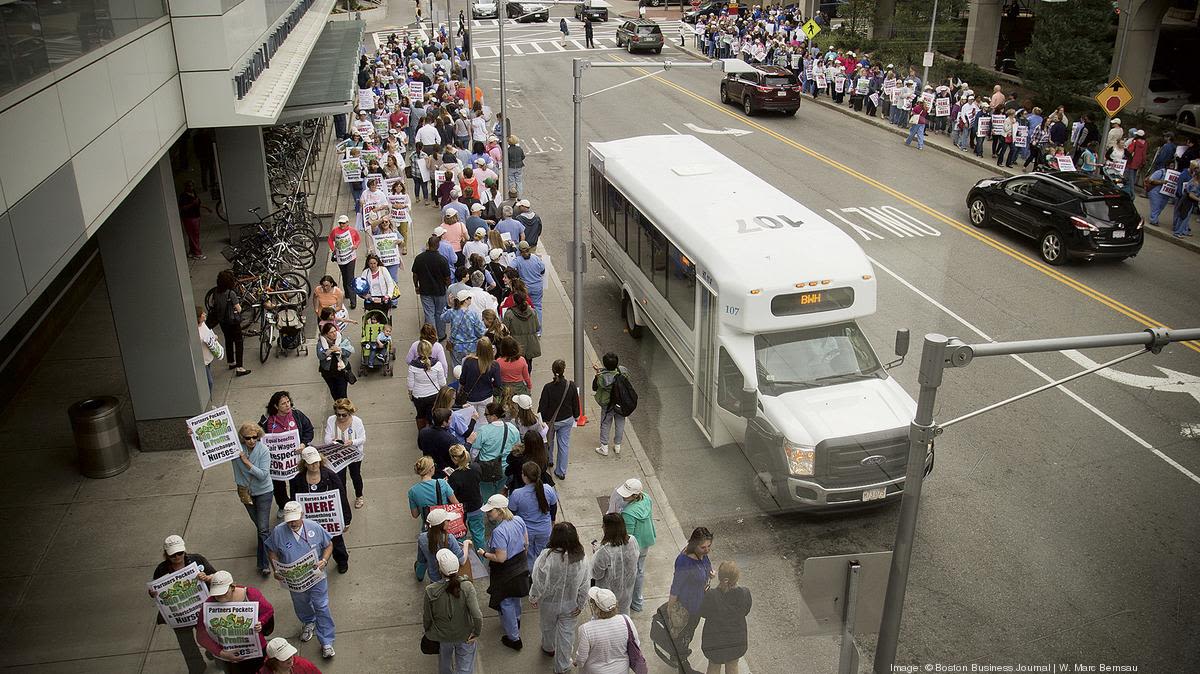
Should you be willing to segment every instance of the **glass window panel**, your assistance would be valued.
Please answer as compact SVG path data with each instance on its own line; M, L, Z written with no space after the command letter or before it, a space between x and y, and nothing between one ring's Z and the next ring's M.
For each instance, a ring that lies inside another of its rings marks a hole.
M695 315L695 264L674 245L670 245L666 278L668 288L667 297L668 301L674 310L689 328L694 328Z

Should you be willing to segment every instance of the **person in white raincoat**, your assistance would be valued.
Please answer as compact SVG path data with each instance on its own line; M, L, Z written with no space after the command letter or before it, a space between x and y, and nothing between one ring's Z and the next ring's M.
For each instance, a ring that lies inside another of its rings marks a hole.
M586 604L590 573L590 566L587 561L575 527L570 522L561 522L554 525L547 546L538 556L533 567L529 598L532 604L540 608L541 648L546 655L554 657L554 672L565 672L571 669L574 647L576 618Z
M636 539L628 534L623 517L618 511L603 516L603 538L598 547L594 547L591 574L595 586L611 590L617 598L619 613L629 615L637 571L637 562L640 550Z

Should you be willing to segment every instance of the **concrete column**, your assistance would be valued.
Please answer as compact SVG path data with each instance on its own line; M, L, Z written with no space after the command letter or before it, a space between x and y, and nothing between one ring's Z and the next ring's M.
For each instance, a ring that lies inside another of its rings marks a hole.
M210 398L196 326L195 305L169 160L166 156L157 163L105 222L96 235L101 253L120 350L142 451L188 447L181 420L197 414L207 406Z
M964 61L989 69L994 69L1002 14L1002 0L971 0L969 7L969 16L965 40Z
M230 238L234 241L240 238L241 227L259 221L248 210L260 206L264 214L272 210L262 130L258 127L217 127L216 132L217 155L221 181L221 192L229 220Z
M1110 75L1120 76L1135 98L1126 109L1135 110L1142 109L1149 101L1148 84L1156 52L1159 35L1163 19L1170 6L1170 0L1121 0L1121 12Z

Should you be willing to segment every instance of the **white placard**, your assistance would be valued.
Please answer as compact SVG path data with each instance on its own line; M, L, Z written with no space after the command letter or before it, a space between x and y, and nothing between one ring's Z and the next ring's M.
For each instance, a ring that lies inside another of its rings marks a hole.
M208 587L198 579L201 568L194 562L180 570L163 576L147 583L147 587L156 593L155 600L159 610L167 625L174 628L195 626L200 614L200 609L208 596Z
M1180 172L1175 170L1167 169L1164 173L1164 183L1160 189L1160 194L1170 197L1176 197L1178 193L1178 183Z
M259 606L257 602L206 602L203 606L203 620L208 633L219 643L222 649L241 659L258 658L263 655L259 633L254 631L253 627L258 621L258 612Z
M262 439L263 443L271 453L270 466L271 479L275 481L289 481L298 474L300 457L299 452L301 444L298 430L293 429L286 432L265 434Z
M980 115L978 118L978 123L976 136L979 138L985 138L990 135L991 123L991 118L985 115Z
M202 469L206 469L236 459L243 450L227 405L186 420L187 425L191 432L191 438Z
M1126 169L1127 163L1127 159L1110 159L1105 162L1105 166L1109 169L1123 175Z
M341 503L341 494L339 490L333 490L324 492L310 493L300 492L295 495L295 500L305 508L305 518L310 520L320 525L332 536L341 535L344 529L344 518Z
M1025 148L1028 144L1028 128L1019 124L1014 127L1014 137L1013 141L1015 147Z
M398 233L394 231L390 231L384 233L373 235L374 246L382 265L387 266L396 265L400 264L399 239Z
M346 445L338 443L332 443L327 445L318 445L316 448L324 458L330 469L335 472L339 472L344 468L351 463L362 460L364 455L362 448L351 445Z
M318 559L316 550L310 549L308 553L291 563L284 563L277 560L272 562L275 572L282 576L280 583L281 587L290 592L305 592L325 578L325 573L317 568Z
M1076 170L1072 157L1068 155L1060 155L1053 158L1059 171L1072 171Z
M991 127L992 135L997 136L1004 136L1004 124L1007 116L1003 114L991 114Z
M357 251L353 241L353 236L351 231L348 229L334 236L334 260L336 264L343 265L355 260L357 255Z
M935 98L935 116L942 117L949 117L951 105L950 99L945 97Z

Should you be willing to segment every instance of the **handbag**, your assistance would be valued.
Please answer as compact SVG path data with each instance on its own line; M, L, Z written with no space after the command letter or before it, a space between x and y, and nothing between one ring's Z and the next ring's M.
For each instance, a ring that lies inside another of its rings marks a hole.
M551 416L550 420L543 420L544 423L547 423L547 445L552 447L554 443L554 438L556 431L557 416L574 382L568 381L563 394L559 402Z
M624 617L627 627L627 655L630 669L637 674L648 674L648 666L640 647L634 637L628 617Z
M429 510L435 509L441 509L449 513L457 514L459 517L447 521L444 526L446 532L458 539L462 539L466 533L465 513L463 504L442 503L441 484L441 479L435 479L436 500L437 504L426 509L426 516Z
M423 634L420 641L420 649L423 654L432 655L436 655L440 654L440 642L432 640Z
M244 505L251 506L254 502L248 486L237 485L236 488L239 499Z
M469 387L462 386L461 380L457 391L456 391L454 403L456 407L461 408L465 406L468 402L467 397L474 386L482 376L482 372L480 370L477 375L477 376Z
M483 461L479 461L482 482L495 482L503 479L504 475L501 459L503 455L503 448L506 443L508 431L508 424L504 423L504 432L501 445L501 451L495 459Z
M920 116L917 114L911 114L908 121L910 125L920 124Z

